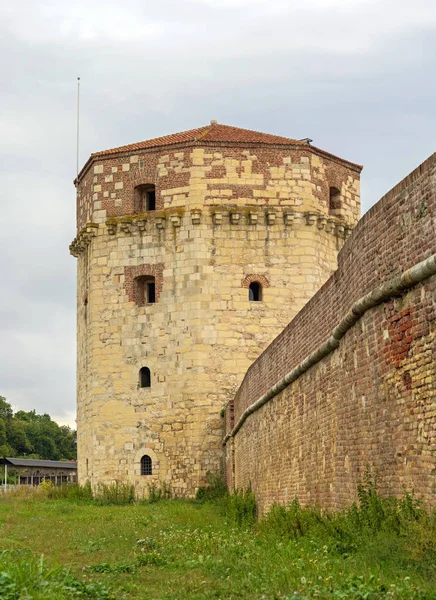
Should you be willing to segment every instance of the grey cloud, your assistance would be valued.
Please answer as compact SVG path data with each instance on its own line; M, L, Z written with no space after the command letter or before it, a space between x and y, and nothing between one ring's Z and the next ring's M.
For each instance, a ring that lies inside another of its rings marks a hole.
M0 177L1 181L0 242L1 293L0 298L0 394L7 395L17 408L43 410L70 421L74 411L75 379L75 260L68 255L68 245L76 233L74 200L76 76L82 76L81 164L91 152L207 124L212 117L221 122L297 138L311 136L317 146L364 165L362 195L364 211L434 150L436 90L434 63L436 52L436 7L433 0L384 0L308 0L298 4L283 0L165 0L145 3L138 0L61 3L56 0L22 1L18 7L6 2L0 6L0 52L3 58L0 81Z

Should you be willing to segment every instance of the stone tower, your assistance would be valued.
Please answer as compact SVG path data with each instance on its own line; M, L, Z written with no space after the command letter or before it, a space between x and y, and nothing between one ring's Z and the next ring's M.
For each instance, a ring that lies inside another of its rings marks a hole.
M80 483L90 480L93 485L117 480L134 483L140 496L150 484L168 483L178 495L192 495L208 473L221 469L223 428L222 410L240 384L249 365L335 270L338 250L360 216L359 179L361 167L316 148L309 143L217 124L213 120L210 126L92 154L77 178L77 236L69 248L78 259L78 454Z

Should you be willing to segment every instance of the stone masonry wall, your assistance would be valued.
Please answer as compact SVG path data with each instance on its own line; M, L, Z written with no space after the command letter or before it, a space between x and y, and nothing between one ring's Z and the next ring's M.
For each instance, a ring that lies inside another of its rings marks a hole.
M240 384L248 366L334 271L338 252L359 216L359 167L305 148L226 147L222 144L204 148L194 144L190 146L98 157L82 172L78 186L78 235L70 249L78 258L78 448L79 480L95 483L117 480L133 482L140 496L151 482L169 482L176 494L192 495L198 486L204 484L207 471L218 472L222 462L223 421L220 412ZM134 186L153 183L156 187L156 211L134 214ZM135 299L134 278L145 275L156 276L156 303L139 306ZM252 279L263 283L262 302L249 302L247 286ZM140 458L146 453L153 459L153 476L140 476ZM341 190L341 205L329 211L328 198L331 185ZM146 366L151 370L151 388L139 388L139 368Z
M288 502L296 496L304 503L314 503L333 509L340 509L356 499L356 487L368 465L377 473L381 493L397 495L413 490L430 505L436 506L436 277L432 276L366 312L346 333L339 346L247 418L233 437L228 437L245 410L331 336L332 331L358 299L436 252L436 157L436 153L378 202L361 220L339 254L338 269L314 297L250 367L234 399L227 408L226 468L228 482L233 487L244 488L251 484L263 512L274 502Z

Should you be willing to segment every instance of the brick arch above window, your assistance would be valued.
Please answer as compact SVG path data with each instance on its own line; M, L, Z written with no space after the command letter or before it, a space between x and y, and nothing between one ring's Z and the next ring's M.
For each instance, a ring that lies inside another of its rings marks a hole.
M156 210L164 209L163 199L160 194L158 185L156 173L140 171L134 175L130 179L131 190L132 198L132 205L135 210L135 196L139 188L144 188L148 186L154 186L155 198L156 206Z
M247 276L242 280L241 284L243 288L249 288L250 284L254 282L257 282L261 284L262 288L269 287L270 287L270 284L266 276L258 274L251 274Z
M152 184L156 185L156 181L157 177L156 171L150 170L144 171L146 170L138 170L137 172L131 175L130 180L133 187L146 184Z
M141 291L141 287L137 285L138 279L146 277L154 277L155 287L155 303L159 302L159 298L163 288L163 266L162 262L157 264L144 264L136 266L132 266L124 267L124 287L127 295L130 301L135 303L140 306L144 304L143 297L140 297Z

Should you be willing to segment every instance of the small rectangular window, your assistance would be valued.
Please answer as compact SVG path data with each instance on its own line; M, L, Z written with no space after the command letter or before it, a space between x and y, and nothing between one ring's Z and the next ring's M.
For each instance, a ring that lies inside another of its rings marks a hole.
M155 283L153 282L151 282L146 284L147 286L147 302L150 303L155 303Z
M152 211L156 210L156 201L155 192L154 190L151 190L147 191L147 197L146 204L147 204L146 208L148 211Z

